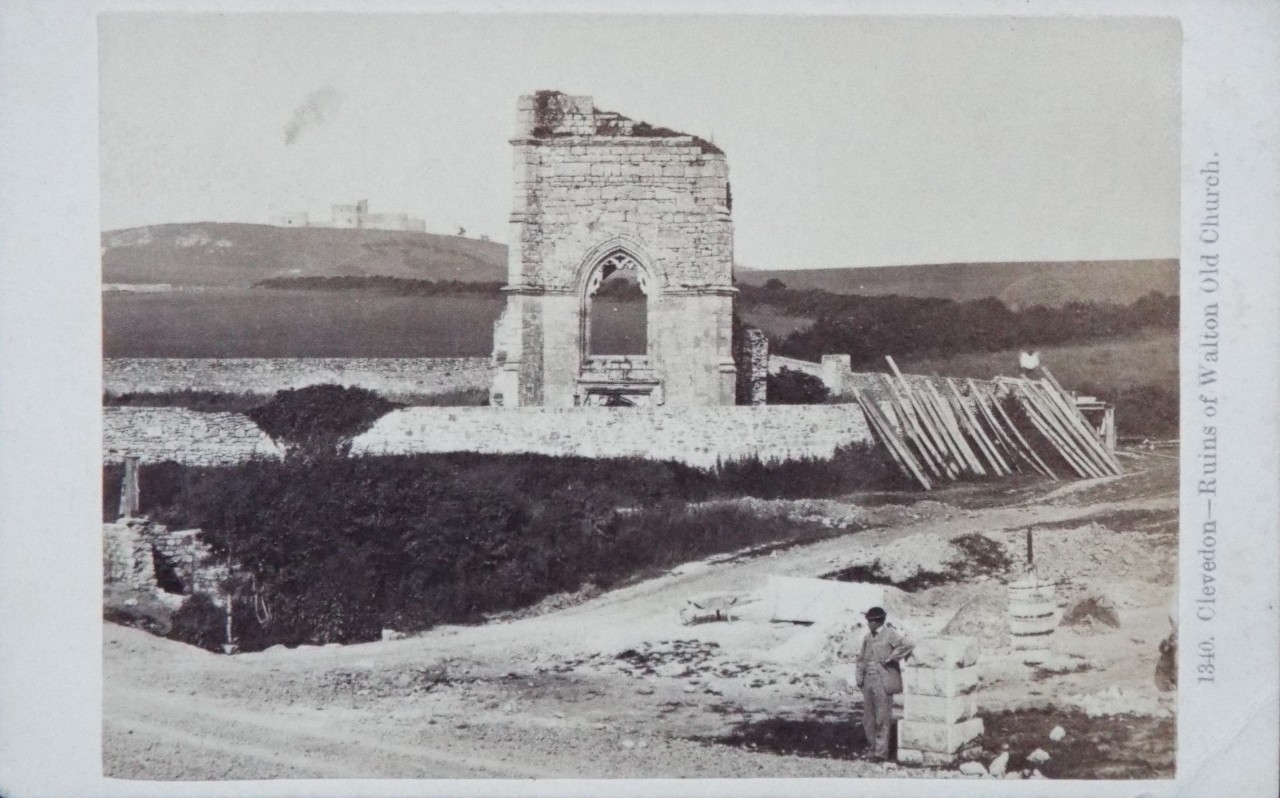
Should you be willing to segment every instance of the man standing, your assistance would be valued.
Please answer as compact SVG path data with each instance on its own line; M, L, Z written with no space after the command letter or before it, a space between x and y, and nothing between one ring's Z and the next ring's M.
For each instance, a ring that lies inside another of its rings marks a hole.
M885 761L889 756L889 738L892 721L892 695L903 692L901 661L911 654L914 644L891 626L885 624L887 615L884 609L874 606L864 614L869 630L863 639L856 667L856 682L863 695L863 725L868 743L869 759L875 762Z

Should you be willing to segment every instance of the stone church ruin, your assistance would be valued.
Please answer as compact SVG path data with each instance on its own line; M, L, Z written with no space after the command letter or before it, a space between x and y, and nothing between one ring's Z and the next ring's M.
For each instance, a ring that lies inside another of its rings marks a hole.
M488 407L411 405L389 412L352 441L352 456L468 451L493 454L525 453L602 458L641 457L706 467L747 458L774 461L832 457L841 446L882 443L906 476L926 489L969 473L979 477L1031 470L1057 478L1003 411L1005 398L1016 398L1045 451L1062 453L1062 470L1086 478L1118 473L1111 408L1095 400L1068 395L1044 370L1046 380L959 381L914 375L852 372L848 354L827 355L820 364L770 355L766 334L735 319L733 199L725 153L709 141L598 109L590 97L543 91L520 97L514 148L514 191L505 306L495 325L490 358L107 361L104 383L111 392L206 390L263 393L314 384L358 385L381 393L435 394L455 390L488 391ZM241 412L201 412L181 407L119 406L104 408L103 462L134 456L143 461L222 466L251 458L282 458L284 449ZM768 377L785 370L817 378L838 401L830 404L767 404ZM624 275L632 309L644 304L624 348L601 342L599 310L620 295L607 289Z
M495 327L493 356L496 370L490 394L491 405L504 407L647 406L723 406L736 404L738 371L751 372L750 364L735 363L734 353L759 349L734 345L733 231L727 161L723 152L705 140L596 109L591 97L545 91L520 98L515 153L515 176L506 307ZM592 349L590 318L594 296L604 280L619 270L633 274L646 298L644 354L606 355Z

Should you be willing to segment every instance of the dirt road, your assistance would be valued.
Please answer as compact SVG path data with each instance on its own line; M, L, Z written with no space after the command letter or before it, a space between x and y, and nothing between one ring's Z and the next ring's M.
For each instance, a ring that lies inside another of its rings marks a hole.
M109 623L105 630L104 774L129 779L672 777L848 776L959 777L958 772L871 764L860 759L859 702L849 687L848 639L830 629L769 622L760 600L768 575L818 577L862 568L914 589L886 587L889 609L916 635L956 630L979 638L983 651L979 705L992 718L984 744L994 753L1009 743L1015 766L1058 714L1072 727L1056 767L1045 766L1045 775L1137 777L1172 774L1171 700L1156 693L1151 679L1176 570L1176 461L1131 458L1132 475L1087 483L967 486L923 496L853 497L837 502L797 502L781 509L837 529L854 516L862 530L760 555L714 558L536 617L435 630L407 639L355 645L278 649L227 658ZM1008 647L1002 575L971 570L952 540L976 534L1016 563L1028 526L1036 530L1036 559L1043 572L1061 579L1064 600L1102 594L1116 606L1121 626L1062 627L1055 636L1055 660L1038 669L1023 665ZM736 595L744 607L740 621L685 626L678 615L687 598L711 595ZM932 568L953 576L936 585L927 578Z

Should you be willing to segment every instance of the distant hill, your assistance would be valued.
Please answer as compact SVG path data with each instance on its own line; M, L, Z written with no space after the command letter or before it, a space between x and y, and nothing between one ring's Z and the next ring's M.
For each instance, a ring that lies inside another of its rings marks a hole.
M104 283L129 284L168 284L175 287L247 287L260 280L275 277L380 275L413 279L506 282L506 247L500 244L459 237L412 232L325 228L291 228L235 223L188 223L160 225L104 232L101 237Z
M326 228L289 228L239 223L187 223L141 227L102 233L104 284L168 284L172 286L247 287L263 279L285 277L380 276L437 281L506 282L507 248L502 244L452 236L407 232ZM790 270L735 270L738 281L758 286L775 277L794 289L816 288L835 293L948 298L962 300L997 297L1014 309L1035 304L1057 306L1073 300L1129 303L1153 290L1170 295L1178 294L1178 262L1174 260L1002 263L966 263L885 267Z
M769 279L779 279L792 289L821 289L832 293L947 298L964 301L994 296L1013 309L1037 304L1056 306L1072 301L1105 301L1127 304L1154 290L1172 296L1178 294L1178 260L1157 260L997 263L963 263L882 267L791 270L751 270L739 267L736 271L737 280L748 284L762 285Z

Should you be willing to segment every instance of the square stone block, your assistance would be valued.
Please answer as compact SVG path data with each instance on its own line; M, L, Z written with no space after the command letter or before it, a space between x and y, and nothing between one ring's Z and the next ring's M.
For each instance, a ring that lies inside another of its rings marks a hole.
M915 646L911 660L913 665L928 668L959 668L973 665L977 662L979 649L975 641L967 637L934 637L922 640Z
M898 730L900 747L936 753L952 754L966 747L983 733L984 726L981 718L973 718L955 724L927 723L904 720L899 723Z
M901 764L913 766L942 767L948 767L955 764L958 760L966 759L980 752L980 748L967 749L954 753L946 753L923 751L917 749L899 748L897 752L897 761Z
M978 684L978 668L974 666L954 669L938 669L919 667L908 667L903 669L904 689L907 694L949 697L968 694L974 691Z
M972 694L953 696L934 696L907 694L904 700L903 719L914 722L953 724L976 716L976 701Z

